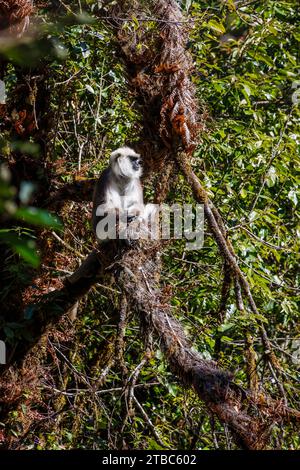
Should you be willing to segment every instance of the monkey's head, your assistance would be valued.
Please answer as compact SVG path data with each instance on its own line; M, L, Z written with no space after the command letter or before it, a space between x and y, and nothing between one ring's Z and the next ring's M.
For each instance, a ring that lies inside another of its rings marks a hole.
M110 159L110 165L114 174L118 177L125 178L140 178L142 171L140 159L140 155L138 154L132 149L128 147L122 147L112 152Z

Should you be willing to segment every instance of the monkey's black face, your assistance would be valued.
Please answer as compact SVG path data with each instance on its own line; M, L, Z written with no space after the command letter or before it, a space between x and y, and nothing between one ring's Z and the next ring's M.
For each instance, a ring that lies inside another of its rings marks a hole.
M136 156L129 156L129 158L131 162L132 167L134 171L139 171L140 169L140 158Z

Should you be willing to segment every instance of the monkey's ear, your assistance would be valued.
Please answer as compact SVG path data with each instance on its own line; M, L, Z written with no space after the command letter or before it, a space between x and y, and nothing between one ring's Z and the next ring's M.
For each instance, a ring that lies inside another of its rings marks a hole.
M115 151L115 152L112 153L110 159L111 162L116 162L121 155L121 154Z

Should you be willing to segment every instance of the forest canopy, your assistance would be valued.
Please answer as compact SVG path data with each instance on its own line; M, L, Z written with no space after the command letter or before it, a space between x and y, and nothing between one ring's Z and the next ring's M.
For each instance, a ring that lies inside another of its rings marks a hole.
M7 352L0 370L0 446L6 449L201 449L299 449L299 373L300 359L299 300L299 263L300 67L299 63L300 15L298 0L189 0L127 1L62 0L48 1L13 0L0 2L0 245L2 262L0 272L0 339ZM187 251L185 238L138 242L125 247L118 244L98 245L91 227L93 189L97 177L107 166L111 152L127 144L142 156L144 198L149 203L202 205L205 214L203 248Z

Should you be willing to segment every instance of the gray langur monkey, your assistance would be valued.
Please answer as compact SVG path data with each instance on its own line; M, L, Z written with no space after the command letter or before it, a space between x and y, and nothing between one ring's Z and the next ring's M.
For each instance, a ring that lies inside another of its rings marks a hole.
M145 207L143 201L143 191L140 180L142 172L140 157L134 150L128 147L122 147L111 153L109 166L105 169L96 183L93 198L93 208L92 225L98 241L116 238L116 226L122 216L127 218L127 223L137 217L142 217ZM111 214L112 218L106 232L103 231L104 218Z

